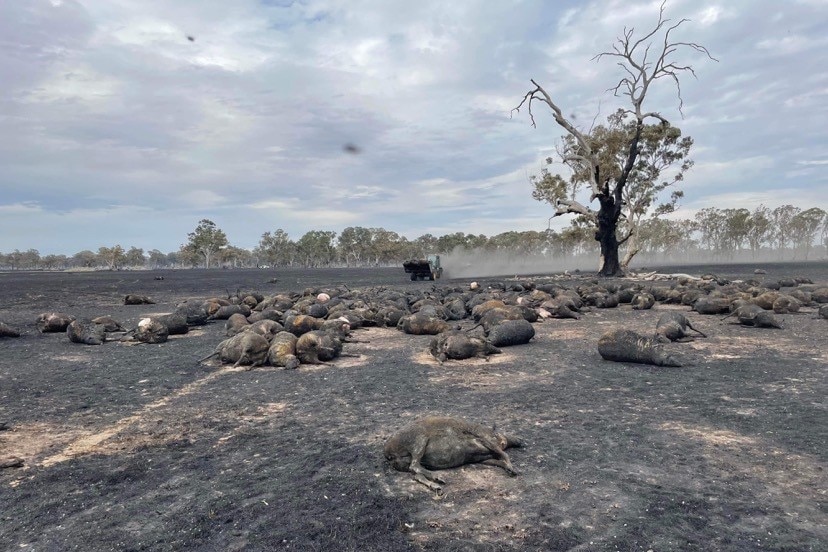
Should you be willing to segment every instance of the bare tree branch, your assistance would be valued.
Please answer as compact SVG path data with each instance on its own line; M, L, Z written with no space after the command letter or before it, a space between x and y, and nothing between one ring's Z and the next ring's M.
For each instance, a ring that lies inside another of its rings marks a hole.
M539 101L547 105L553 111L553 117L558 125L565 129L567 133L574 137L583 151L583 155L570 155L564 158L564 161L574 161L581 164L594 176L590 184L593 194L599 194L599 184L597 180L598 160L592 151L587 137L582 133L564 117L562 111L554 102L546 90L533 79L529 79L536 88L526 93L520 103L511 112L517 112L525 104L529 113L533 127L537 127L531 110L533 101Z
M579 214L587 217L594 222L597 220L597 213L591 209L574 200L556 200L556 212L554 216L558 216L566 214Z
M641 106L651 83L655 80L667 77L675 82L679 103L678 109L683 118L683 101L678 74L688 72L695 77L695 72L691 66L668 62L668 59L680 49L687 48L706 55L709 59L716 61L705 47L693 42L671 41L671 33L689 20L684 18L666 28L660 52L654 62L648 61L652 44L650 40L671 21L663 16L666 0L660 6L658 22L652 30L633 42L634 28L625 28L622 37L618 38L611 51L602 52L592 58L595 62L605 57L616 57L622 59L618 63L627 74L619 80L617 84L609 89L615 96L624 95L629 97L633 105L635 115L642 121ZM637 53L643 44L643 53Z

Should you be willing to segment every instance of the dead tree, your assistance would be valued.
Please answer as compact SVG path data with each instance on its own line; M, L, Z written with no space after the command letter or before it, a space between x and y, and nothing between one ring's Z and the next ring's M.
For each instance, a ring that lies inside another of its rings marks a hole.
M630 235L619 241L616 231L622 213L624 190L640 152L639 143L646 119L656 119L667 126L670 122L656 111L644 111L643 104L653 82L663 78L672 79L676 87L680 114L683 106L679 75L687 71L695 77L695 73L691 65L680 65L670 59L680 50L687 49L706 55L710 59L716 61L704 46L691 42L674 41L670 38L673 31L689 20L684 18L672 25L664 16L665 1L660 8L658 22L652 30L639 39L634 39L635 29L626 27L610 51L599 53L593 60L609 57L618 58L617 63L626 74L611 90L615 96L627 96L632 106L623 110L626 115L634 118L635 129L629 140L626 159L617 176L609 177L601 174L598 155L592 148L589 136L574 126L563 114L561 109L543 87L532 78L533 89L527 92L513 112L527 105L532 126L537 127L531 105L539 101L551 109L555 120L574 140L578 146L561 151L562 161L576 173L587 175L584 179L591 192L589 204L598 199L599 207L597 211L575 200L574 196L555 199L555 215L580 214L596 227L595 238L600 244L600 261L598 275L613 276L622 273L618 248ZM652 50L657 38L663 34L662 42L657 47L657 55L653 56Z

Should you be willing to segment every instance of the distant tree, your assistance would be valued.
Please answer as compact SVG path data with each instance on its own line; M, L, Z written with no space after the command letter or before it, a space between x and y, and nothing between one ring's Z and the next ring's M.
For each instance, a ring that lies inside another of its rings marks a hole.
M770 210L763 205L759 205L753 212L747 222L747 232L746 237L751 250L752 258L755 258L756 253L760 250L763 243L766 243L771 234L771 230Z
M337 232L313 230L306 233L296 243L298 253L304 267L314 267L327 266L332 262L336 255L336 248L334 244L334 240Z
M796 214L791 220L791 239L796 248L804 252L804 260L808 259L810 251L826 217L826 212L819 208L810 208Z
M195 268L199 266L203 260L203 256L198 252L185 244L181 246L178 252L168 254L168 258L172 257L175 259L174 264L178 266L189 268Z
M437 253L446 254L450 253L456 249L465 249L467 245L467 240L466 235L462 232L457 232L450 234L446 234L436 239L436 251L432 251L431 253Z
M438 252L438 239L430 233L427 233L415 239L413 243L414 243L417 253L416 257L423 258L430 254Z
M182 253L180 249L179 251L175 251L169 252L165 255L165 260L163 264L167 266L175 267L188 266L196 266L198 261L194 254L190 253L185 254L188 256L192 256L195 262L191 263L187 263L186 259L182 258Z
M94 267L98 265L98 256L93 252L89 250L84 250L74 254L71 259L73 264L78 267L86 268L90 268Z
M367 258L371 252L373 236L373 230L362 227L346 227L339 235L337 243L337 249L344 263L348 266L360 266Z
M389 231L383 228L370 228L371 236L371 241L369 245L369 252L375 265L386 264L398 260L401 250L400 236L395 232Z
M581 217L577 217L570 222L570 226L562 230L559 235L559 238L565 257L576 257L587 254L593 253L596 249L593 231L591 227L591 223L586 221Z
M236 268L249 267L255 265L253 253L245 249L233 246L227 246L219 251L216 256L219 264L224 267L231 268Z
M198 224L195 230L188 234L188 243L182 246L182 251L186 251L198 255L204 262L204 266L209 269L211 260L215 253L228 245L228 240L224 232L216 226L214 222L208 219L202 219Z
M148 252L148 260L149 264L152 269L157 269L165 265L167 260L164 253L157 249L153 249Z
M23 253L18 250L20 249L15 249L14 251L6 255L6 261L8 265L12 270L16 270L20 268L23 260Z
M116 245L110 248L103 246L99 248L97 255L100 263L107 267L110 270L116 270L123 266L126 260L125 251L121 245Z
M528 231L521 232L513 231L509 231L493 236L486 241L485 248L488 250L495 250L505 252L508 254L525 256L528 255L542 255L548 252L551 252L549 240L550 234L546 232Z
M654 217L643 221L639 230L639 242L642 253L661 256L670 256L680 248L682 243L686 238L682 228L678 222L662 218Z
M646 112L643 107L645 98L655 81L666 78L677 86L680 112L682 105L679 75L685 72L694 74L691 66L677 63L671 58L680 50L689 49L713 59L705 47L692 42L676 41L671 38L672 32L688 20L683 19L672 25L664 17L664 3L661 4L657 25L640 38L634 38L634 29L625 28L612 50L599 53L594 59L615 58L626 74L612 89L615 94L629 97L630 108L624 110L617 125L602 128L600 132L622 133L620 144L596 133L579 129L568 119L546 90L533 79L534 88L525 94L515 111L526 105L533 125L535 121L532 108L534 102L545 104L552 112L556 122L567 134L559 158L573 171L569 183L558 175L542 175L541 181L550 176L541 200L553 202L556 208L555 216L571 213L580 215L595 228L595 239L600 245L599 275L613 276L623 272L619 254L619 245L631 236L635 229L620 237L616 234L624 209L625 198L631 195L626 188L636 182L634 171L638 171L641 187L637 194L646 203L652 203L654 194L646 188L656 182L659 170L655 167L642 167L641 153L647 148L647 132L657 133L657 127L644 124L649 119L657 119L664 127L664 132L674 132L667 119L656 112ZM600 208L596 211L575 200L575 193L566 193L571 185L576 193L583 186L590 192L590 202L598 200Z
M265 232L262 236L257 246L254 250L254 254L259 257L259 263L273 266L289 266L293 264L297 253L295 244L283 229L278 229L274 232Z
M828 212L823 220L823 224L821 228L821 243L825 250L826 257L828 257Z
M784 252L792 237L792 229L791 224L794 218L802 209L791 205L782 205L772 210L770 216L773 230L770 236L778 251L780 260L784 257Z
M125 265L135 267L142 267L147 263L147 259L142 248L138 248L132 245L125 255Z
M65 268L68 260L66 256L64 255L49 254L42 257L40 261L40 264L43 269L48 270L62 269Z
M35 249L28 249L20 255L20 260L19 262L21 267L26 269L31 270L38 268L41 258L39 251Z
M721 255L725 249L726 220L724 214L720 209L713 207L709 207L697 211L695 215L695 225L700 233L700 238L701 244L716 255Z
M748 209L742 208L736 209L726 209L721 212L724 219L724 229L723 242L725 250L729 253L731 258L734 254L739 252L747 239L750 229L750 224L751 213Z

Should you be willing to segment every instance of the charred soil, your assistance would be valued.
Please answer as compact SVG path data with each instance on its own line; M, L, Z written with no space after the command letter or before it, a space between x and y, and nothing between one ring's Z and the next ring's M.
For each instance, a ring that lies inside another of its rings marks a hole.
M483 360L449 361L440 366L428 353L429 336L412 336L387 328L360 329L341 357L329 365L247 369L196 363L223 339L224 323L213 323L162 344L106 343L98 347L71 343L64 334L38 334L33 324L40 312L61 311L83 319L107 315L132 328L146 314L170 312L178 301L225 295L240 288L265 294L338 284L430 288L434 283L407 283L401 269L372 271L193 271L56 274L0 274L0 319L23 331L23 337L0 339L0 428L0 457L23 458L23 467L0 469L0 550L360 550L633 550L828 551L828 404L828 323L809 310L782 317L783 330L742 327L672 305L636 312L628 306L593 310L578 320L550 320L535 324L536 339ZM425 415L459 416L522 438L525 447L508 451L519 476L510 478L497 468L477 464L439 473L447 482L439 496L389 466L382 455L383 444L396 430ZM653 333L658 317L670 308L682 311L709 338L665 345L686 363L681 369L602 361L595 346L602 332L618 326ZM122 300L128 292L149 296L157 304L128 306ZM828 279L823 263L806 267L813 281ZM728 276L755 277L740 266ZM465 286L467 281L435 284ZM789 266L784 275L801 275Z

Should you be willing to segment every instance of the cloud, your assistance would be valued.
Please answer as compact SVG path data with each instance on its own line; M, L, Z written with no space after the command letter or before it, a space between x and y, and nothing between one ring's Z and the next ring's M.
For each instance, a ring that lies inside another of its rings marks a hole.
M281 227L296 237L318 225L336 231L347 225L382 227L409 235L458 231L493 234L515 229L545 229L552 208L532 200L528 175L537 174L563 133L542 103L534 106L537 128L531 126L526 110L510 114L536 78L581 129L601 121L625 100L606 91L624 75L611 59L592 60L596 53L609 50L625 26L641 32L656 23L660 2L599 0L564 7L540 0L520 2L387 2L310 0L299 2L205 0L201 2L33 0L0 3L0 75L5 87L0 103L0 183L7 209L27 210L29 222L0 216L1 249L37 247L71 252L91 240L153 242L152 247L175 250L202 217L214 220L236 244L253 246L263 232ZM683 185L687 204L708 204L724 190L749 194L791 186L817 206L828 207L827 188L818 168L826 147L824 100L828 81L820 65L826 4L801 1L780 10L766 0L746 5L709 1L675 0L665 8L672 21L690 18L675 31L676 38L705 44L719 63L688 49L677 54L677 62L692 64L698 78L682 75L685 120L677 110L676 88L667 80L656 82L645 107L660 112L694 138L696 164ZM104 226L107 234L47 231L58 227L90 230ZM345 144L357 145L359 155L342 151ZM133 226L136 213L151 223Z

